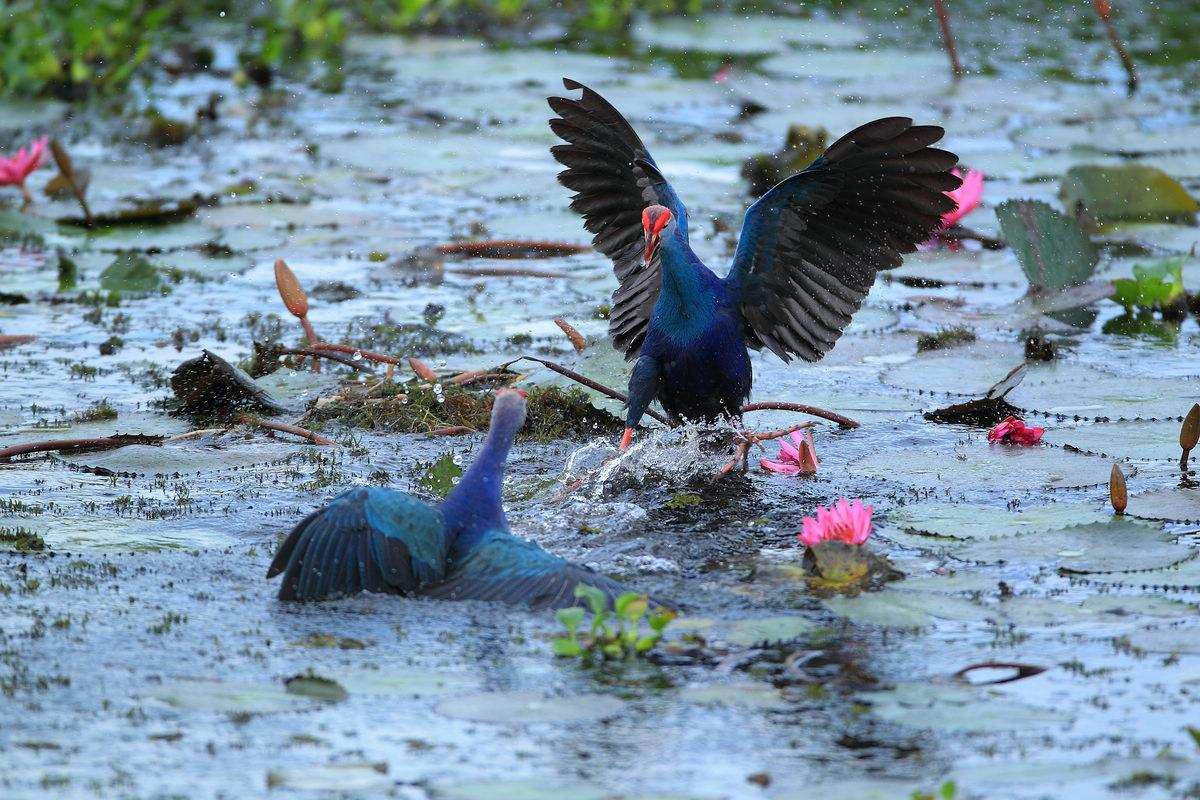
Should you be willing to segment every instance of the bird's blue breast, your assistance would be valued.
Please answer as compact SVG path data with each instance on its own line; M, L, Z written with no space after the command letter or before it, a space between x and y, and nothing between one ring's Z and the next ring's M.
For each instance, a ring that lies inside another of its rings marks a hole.
M664 408L673 415L691 420L712 420L721 416L736 415L751 391L752 371L739 320L729 309L718 311L704 328L686 342L681 342L656 328L652 321L642 353L654 355L663 373L659 399Z

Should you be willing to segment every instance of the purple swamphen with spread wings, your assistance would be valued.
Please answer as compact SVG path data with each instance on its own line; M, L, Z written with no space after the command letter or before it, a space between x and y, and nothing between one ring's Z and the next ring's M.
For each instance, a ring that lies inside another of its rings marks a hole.
M566 167L557 179L575 193L570 207L583 217L596 249L612 259L618 280L608 330L615 347L633 362L623 450L650 403L657 399L672 421L738 418L752 387L752 369L747 348L767 348L787 362L794 356L815 362L831 349L872 286L877 272L899 266L903 255L931 237L955 202L943 194L961 185L951 170L958 162L955 154L930 147L945 133L940 126L918 126L906 117L884 118L862 125L835 142L809 167L777 184L747 210L732 267L723 279L706 267L689 247L686 209L627 120L599 94L574 80L563 79L567 90L582 90L581 98L551 97L547 101L558 116L549 122L554 133L566 142L550 148L554 158Z
M302 520L282 543L267 573L268 578L284 573L278 597L286 601L312 601L348 596L364 591L448 599L501 601L541 609L575 605L574 588L585 583L603 591L611 601L624 590L611 579L546 552L534 543L510 534L501 499L503 475L511 443L525 419L526 403L523 393L512 389L500 391L495 398L488 437L476 460L438 508L431 506L395 489L363 487L348 490Z

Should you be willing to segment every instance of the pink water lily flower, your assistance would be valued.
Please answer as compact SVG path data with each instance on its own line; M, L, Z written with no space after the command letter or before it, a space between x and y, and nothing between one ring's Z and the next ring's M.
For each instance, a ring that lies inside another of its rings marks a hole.
M815 454L815 449L811 432L806 429L801 431L793 431L790 435L791 442L786 438L779 440L779 452L776 460L760 458L760 466L767 471L789 475L801 475L810 476L816 474L819 462Z
M20 187L26 205L32 202L32 197L25 183L29 175L41 165L48 140L47 136L33 141L28 149L21 147L14 156L6 158L0 156L0 186L11 185Z
M807 547L813 547L822 542L835 541L857 546L864 544L872 533L872 521L873 507L857 499L851 502L841 497L832 508L818 506L815 517L805 517L802 521L802 529L798 536L799 541Z
M959 188L944 193L958 204L955 209L942 215L943 228L947 228L958 223L961 219L979 206L982 197L984 184L984 174L980 171L968 169L964 177L960 170L956 168L951 172L962 179L962 183Z
M1009 416L1005 420L998 424L988 432L987 438L989 442L994 443L1013 444L1023 446L1030 446L1039 443L1045 431L1043 427L1028 426L1025 422L1013 416Z

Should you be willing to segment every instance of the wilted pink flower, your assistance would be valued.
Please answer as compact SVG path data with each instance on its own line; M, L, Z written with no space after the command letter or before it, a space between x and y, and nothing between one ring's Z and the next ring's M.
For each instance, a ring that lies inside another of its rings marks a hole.
M790 475L816 475L819 462L816 456L811 432L807 429L802 431L793 431L790 435L791 442L786 438L779 440L779 452L776 460L760 459L761 467L772 472Z
M963 179L960 188L944 193L958 204L955 209L942 215L942 223L944 228L949 227L955 224L972 211L979 206L983 193L984 175L981 171L973 170L967 170L965 177L958 168L954 168L951 173Z
M802 530L798 535L799 541L807 547L812 547L824 541L837 541L856 546L864 544L869 537L872 530L872 521L873 507L862 503L861 498L850 502L841 497L832 508L818 506L815 518L806 516L802 522Z
M1036 427L1028 426L1021 420L1013 416L1010 416L989 431L987 437L989 442L994 443L1014 444L1024 446L1030 446L1039 443L1045 431L1044 427Z
M33 141L30 146L28 151L24 148L20 148L14 156L7 158L0 156L0 186L11 185L20 187L26 204L33 200L25 184L27 178L41 163L48 140L47 136Z

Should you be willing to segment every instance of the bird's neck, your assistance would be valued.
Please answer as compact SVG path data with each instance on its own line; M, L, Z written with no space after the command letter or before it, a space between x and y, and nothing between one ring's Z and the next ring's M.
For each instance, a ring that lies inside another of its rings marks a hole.
M508 526L502 504L502 487L506 460L512 441L512 433L493 426L477 458L440 506L452 541L452 557L464 554L473 548L488 530L496 529L507 530Z
M678 342L692 341L710 326L714 315L716 299L713 294L711 285L714 275L692 255L689 249L675 235L662 242L659 249L661 284L659 295L653 314L659 323L662 331Z

